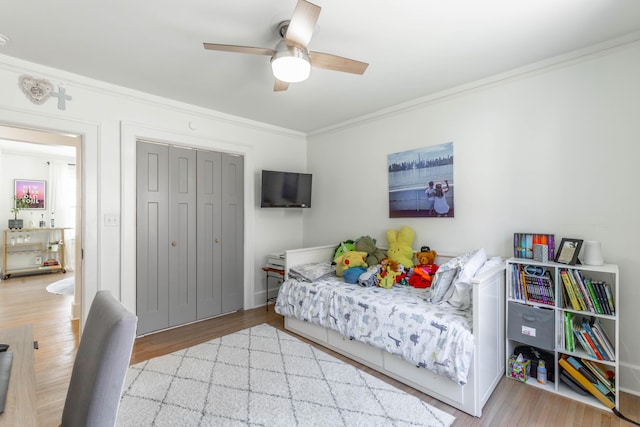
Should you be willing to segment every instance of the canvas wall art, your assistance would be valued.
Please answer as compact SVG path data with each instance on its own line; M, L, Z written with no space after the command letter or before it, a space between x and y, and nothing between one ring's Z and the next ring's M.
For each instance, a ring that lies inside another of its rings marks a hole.
M454 163L453 142L442 144L388 155L389 195L389 218L410 217L454 217L454 180L453 167Z

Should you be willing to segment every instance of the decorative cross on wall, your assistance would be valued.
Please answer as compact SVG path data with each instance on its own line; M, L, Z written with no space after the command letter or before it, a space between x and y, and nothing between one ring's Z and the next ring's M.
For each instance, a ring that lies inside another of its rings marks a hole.
M54 97L58 98L58 109L63 110L65 110L66 106L66 100L72 100L72 97L70 95L66 95L66 91L64 87L62 85L58 85L58 91L56 92L52 92L50 97Z

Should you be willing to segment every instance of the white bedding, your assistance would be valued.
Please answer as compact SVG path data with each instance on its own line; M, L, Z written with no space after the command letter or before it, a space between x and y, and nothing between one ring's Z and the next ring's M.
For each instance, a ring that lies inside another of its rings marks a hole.
M367 288L345 283L340 279L334 276L312 283L289 279L281 285L275 309L281 315L295 318L335 330L341 334L397 355L415 365L431 370L461 385L466 384L473 357L474 341L472 333L472 316L471 307L463 310L454 308L447 304L434 305L428 302L429 290L415 288L408 286L395 286L390 289L371 287Z

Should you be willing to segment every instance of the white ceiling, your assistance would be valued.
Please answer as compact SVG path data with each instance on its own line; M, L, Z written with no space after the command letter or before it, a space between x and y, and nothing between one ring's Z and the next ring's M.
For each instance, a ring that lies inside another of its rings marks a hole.
M208 51L202 47L205 42L273 48L279 39L275 31L277 24L291 16L297 0L167 0L145 1L63 0L47 1L25 0L0 0L0 32L9 38L9 42L0 48L0 53L149 93L294 130L310 132L490 76L620 37L635 39L640 29L640 0L314 0L322 9L309 49L343 56L370 63L363 77L315 68L307 81L290 85L289 91L274 93L268 56ZM73 86L67 86L67 93L73 95Z

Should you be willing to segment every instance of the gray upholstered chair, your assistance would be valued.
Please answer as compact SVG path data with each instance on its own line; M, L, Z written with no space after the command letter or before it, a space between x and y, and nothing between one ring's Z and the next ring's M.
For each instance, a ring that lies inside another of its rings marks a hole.
M62 427L111 427L116 424L117 414L126 374L130 361L137 325L137 317L131 313L108 291L99 291L92 302L76 356L62 416Z

